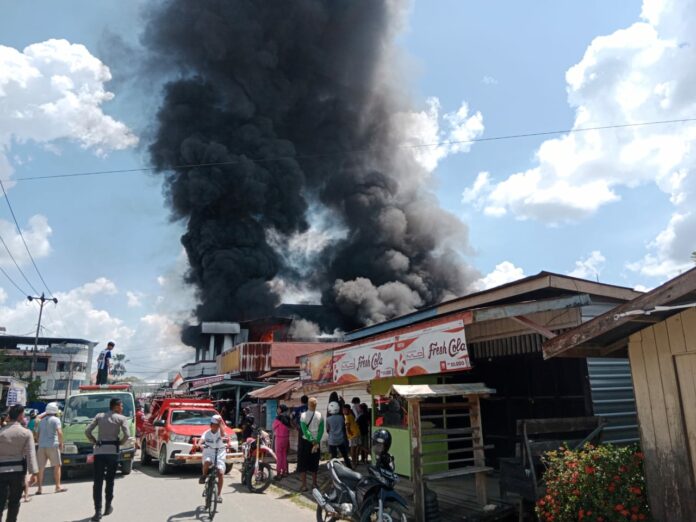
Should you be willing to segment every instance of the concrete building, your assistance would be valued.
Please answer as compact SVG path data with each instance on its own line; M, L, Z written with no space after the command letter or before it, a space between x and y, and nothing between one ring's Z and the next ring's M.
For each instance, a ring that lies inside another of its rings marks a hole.
M47 337L39 337L37 348L35 368L35 375L42 380L40 395L43 400L63 399L82 384L89 384L90 375L89 370L92 365L94 348L98 343L82 339ZM30 371L35 337L27 336L0 335L0 353L6 356L11 368L23 377L28 378Z

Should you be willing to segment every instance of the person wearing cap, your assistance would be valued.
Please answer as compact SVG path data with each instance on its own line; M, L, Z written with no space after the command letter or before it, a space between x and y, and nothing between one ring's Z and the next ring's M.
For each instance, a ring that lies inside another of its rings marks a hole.
M202 448L202 454L203 464L202 475L199 480L199 484L204 484L211 465L215 466L217 471L218 487L218 502L222 503L222 493L223 481L226 464L226 445L224 441L224 421L220 415L215 415L211 418L210 427L201 437L199 444Z
M57 403L51 402L46 406L45 415L41 420L38 427L38 460L39 470L37 495L41 495L45 471L46 467L52 466L54 468L53 472L55 485L55 493L61 493L68 490L61 486L61 451L63 447L63 435L61 422L58 416L59 408Z
M0 428L0 521L5 509L7 509L7 522L16 522L20 507L21 498L25 482L25 475L28 471L32 476L32 480L36 480L38 469L33 438L31 432L23 427L24 415L24 405L15 405L9 408L7 424Z
M106 349L102 350L98 356L97 365L98 367L96 385L104 385L108 384L108 378L111 366L112 352L115 347L115 343L111 340L107 345Z
M94 446L94 458L93 499L96 514L90 520L94 522L101 520L102 492L104 481L106 482L105 491L106 504L104 510L104 515L110 515L113 511L112 505L114 494L114 481L118 465L119 449L130 437L130 433L128 425L128 420L123 414L123 404L120 398L112 398L109 403L110 408L108 412L98 414L85 430L86 437ZM99 436L95 438L93 433L96 428Z

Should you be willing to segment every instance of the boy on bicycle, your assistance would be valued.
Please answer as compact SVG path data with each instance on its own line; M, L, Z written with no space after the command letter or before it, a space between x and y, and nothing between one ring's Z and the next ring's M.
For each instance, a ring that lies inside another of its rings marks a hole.
M223 480L226 464L226 445L223 439L224 435L224 421L220 415L215 415L211 418L210 429L204 433L199 442L199 446L202 447L203 473L199 480L199 484L204 484L211 465L215 466L217 471L218 487L218 503L222 503L222 492Z

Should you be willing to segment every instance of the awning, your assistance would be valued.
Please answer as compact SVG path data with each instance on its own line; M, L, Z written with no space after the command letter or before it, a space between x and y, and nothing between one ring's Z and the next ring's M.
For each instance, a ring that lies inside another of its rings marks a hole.
M450 396L485 395L495 394L496 390L488 387L483 383L472 383L468 384L453 384L431 385L393 385L391 389L396 393L406 399L421 399Z
M280 398L293 391L301 387L302 384L299 379L280 381L279 383L254 391L248 394L249 397L256 399L275 399Z
M239 387L246 387L261 388L267 386L266 383L251 381L246 381L227 379L224 380L192 388L188 391L204 391L208 390L215 391L222 391Z

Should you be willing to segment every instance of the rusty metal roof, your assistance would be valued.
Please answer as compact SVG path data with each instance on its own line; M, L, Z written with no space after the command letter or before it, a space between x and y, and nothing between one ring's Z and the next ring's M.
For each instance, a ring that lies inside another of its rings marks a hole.
M301 387L301 383L298 378L290 380L282 381L278 383L249 393L248 396L257 399L275 399L280 398L293 391Z
M300 342L275 342L271 344L271 366L273 369L280 368L298 368L299 364L297 358L301 356L320 351L329 350L344 345L345 343Z

